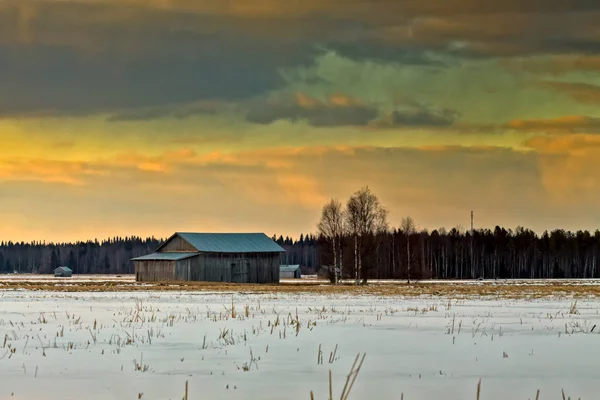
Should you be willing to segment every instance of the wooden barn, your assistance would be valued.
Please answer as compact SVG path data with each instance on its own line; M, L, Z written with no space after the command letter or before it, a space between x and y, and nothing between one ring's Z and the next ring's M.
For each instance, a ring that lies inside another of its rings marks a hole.
M301 278L301 269L300 265L280 265L280 278L283 279L297 279Z
M263 233L176 233L157 248L154 253L131 259L135 266L136 281L202 281L248 283L278 283L280 276L280 254L286 251Z

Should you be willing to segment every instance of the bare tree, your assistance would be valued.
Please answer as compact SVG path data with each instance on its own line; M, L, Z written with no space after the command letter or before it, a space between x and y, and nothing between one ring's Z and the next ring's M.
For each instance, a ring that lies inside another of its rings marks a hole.
M404 217L401 221L400 229L403 231L406 236L407 244L406 242L407 250L407 269L408 283L410 284L411 261L410 244L410 238L416 231L415 221L409 215L408 217Z
M366 237L370 235L377 235L381 233L387 232L388 227L387 220L387 210L381 205L377 196L366 186L353 194L348 201L346 211L346 216L348 228L354 239L354 250L355 274L356 284L359 284L361 277L365 282L367 277L363 275L362 260L362 245Z
M323 206L320 222L317 225L318 232L324 237L332 243L334 266L335 270L331 277L333 283L337 283L342 276L341 247L341 240L344 234L344 227L345 223L344 218L343 204L336 199L332 199Z

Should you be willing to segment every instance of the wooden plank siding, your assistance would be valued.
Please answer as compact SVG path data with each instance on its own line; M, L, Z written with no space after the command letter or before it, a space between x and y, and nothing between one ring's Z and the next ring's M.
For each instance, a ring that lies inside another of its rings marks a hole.
M253 253L249 254L229 253L198 253L200 255L176 261L163 261L151 260L135 261L136 281L202 281L248 283L278 283L280 271L279 253Z
M197 250L188 242L179 236L175 236L163 244L159 251L162 252L196 252Z
M175 275L176 261L152 260L147 260L143 261L135 261L135 267L136 281L150 281L154 282L159 281L171 281L176 280Z
M231 254L229 253L200 253L201 275L204 281L215 281L245 283L279 283L279 253L273 253ZM239 273L234 275L234 271Z
M177 280L182 281L200 281L200 273L201 269L200 264L200 260L199 256L197 256L177 261L176 268L176 276Z

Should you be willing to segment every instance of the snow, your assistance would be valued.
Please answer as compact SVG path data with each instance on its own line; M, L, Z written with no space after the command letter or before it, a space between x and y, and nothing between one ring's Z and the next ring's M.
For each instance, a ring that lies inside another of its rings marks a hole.
M135 282L135 275L131 274L115 275L93 274L75 274L71 277L55 277L54 274L0 274L0 282L17 282L21 281L36 282L67 282L71 283L92 282Z
M560 398L562 388L570 398L594 399L600 388L598 373L600 318L597 298L573 300L549 297L532 300L476 298L458 300L438 297L403 298L366 295L273 294L146 292L59 293L35 291L0 291L0 399L56 400L65 398L108 399L146 399L182 399L186 380L189 384L189 399L308 399L312 390L316 399L328 399L328 370L332 369L334 398L338 398L357 353L367 354L349 399L400 399L439 399L454 400L475 399L477 382L481 378L481 400L534 399L538 388L542 398ZM323 364L317 364L319 344L323 351ZM332 364L328 361L337 344L337 352ZM141 371L134 368L134 361L140 365ZM232 319L232 302L236 310Z
M135 275L131 274L112 275L98 274L75 274L71 277L66 278L60 277L56 277L52 274L0 274L0 288L3 282L20 282L66 284L89 283L105 283L103 282L120 283L137 286L141 284L135 282ZM443 280L436 279L412 281L421 285L462 285L473 286L496 285L525 286L544 286L553 285L558 286L562 285L569 286L596 286L600 285L600 280L596 279L585 279L569 278L567 279L512 279L508 280L504 279L460 280L452 280L454 279ZM303 275L301 279L284 278L279 281L288 284L305 284L309 283L320 284L329 284L329 280L320 278L316 275ZM407 280L396 280L388 279L382 280L370 279L369 284L388 285L406 284ZM354 283L353 279L345 279L341 283ZM145 283L146 287L154 284Z

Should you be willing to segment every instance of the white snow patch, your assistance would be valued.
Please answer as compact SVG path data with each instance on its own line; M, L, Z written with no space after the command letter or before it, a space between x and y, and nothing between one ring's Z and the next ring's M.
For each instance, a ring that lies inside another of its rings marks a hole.
M308 399L311 389L318 400L328 398L328 369L333 373L334 396L338 397L357 352L368 353L349 399L400 399L437 399L454 400L475 399L476 382L482 377L482 400L531 399L540 388L542 398L559 398L561 389L571 398L594 399L600 391L598 373L600 319L598 299L579 300L575 306L572 300L456 300L445 298L413 298L345 295L146 292L112 293L71 293L4 291L0 293L0 399L56 400L68 398L103 399L137 399L140 392L143 399L182 399L187 379L190 399ZM319 344L323 351L323 364L317 364ZM337 353L331 364L328 359L337 344ZM230 314L233 301L236 319Z

